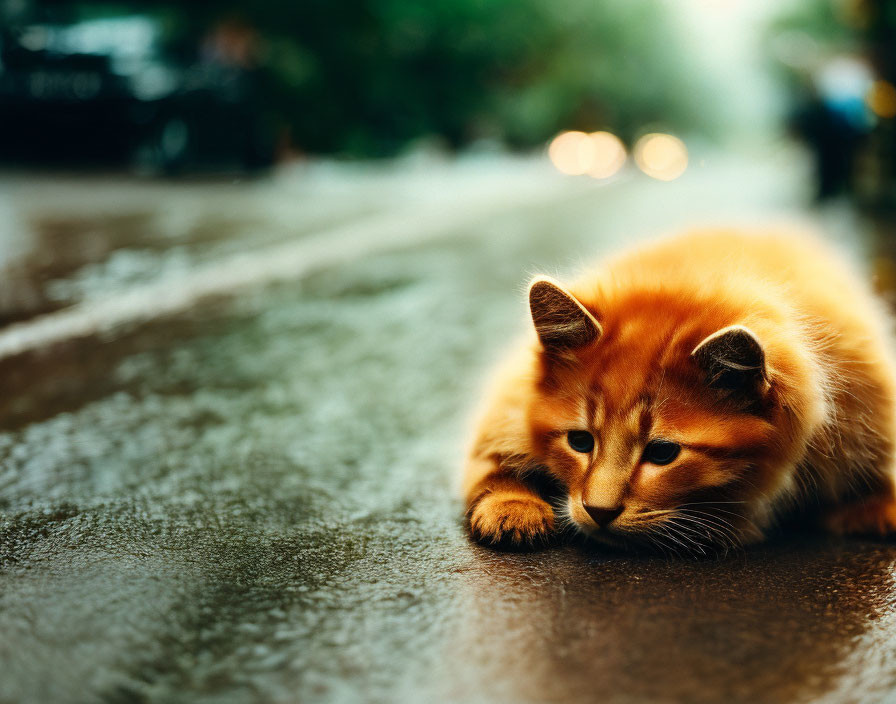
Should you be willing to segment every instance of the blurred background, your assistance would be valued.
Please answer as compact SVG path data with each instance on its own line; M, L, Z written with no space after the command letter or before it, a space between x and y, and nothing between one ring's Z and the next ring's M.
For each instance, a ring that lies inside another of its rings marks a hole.
M0 9L0 225L4 270L12 270L0 290L0 320L13 321L78 301L85 267L115 256L130 276L172 263L143 256L154 250L223 237L255 248L259 228L202 203L233 196L253 209L264 186L280 208L296 207L295 228L321 229L320 217L369 210L375 176L403 172L421 188L441 189L447 197L456 184L470 184L470 170L455 167L477 161L477 174L496 186L526 170L550 191L562 175L597 181L652 179L668 182L727 166L713 178L730 182L761 179L762 164L786 181L792 198L775 206L793 213L828 204L870 218L877 242L886 241L886 221L896 205L896 41L896 9L884 0L556 0L362 0L290 3L272 0L218 2L1 0ZM175 184L178 197L195 190L194 206L179 210L180 224L157 222L169 194L163 184ZM415 199L395 183L386 193L404 203ZM95 218L87 223L79 210L93 203ZM327 210L321 188L341 205ZM691 190L697 216L706 202ZM194 232L183 222L203 219Z
M690 139L726 144L733 138L761 138L783 129L808 144L816 161L818 198L848 192L866 204L884 205L893 198L889 153L896 98L894 85L893 10L884 0L789 0L785 2L725 0L562 2L448 0L426 3L397 0L286 3L276 0L217 2L5 0L0 4L2 155L4 165L117 168L143 174L254 172L301 158L374 159L427 149L451 155L471 151L534 153L562 130L610 131L631 151L644 133L665 129ZM603 143L593 177L609 176L611 142Z
M892 120L896 111L892 7L882 0L690 0L576 1L378 0L288 3L275 0L182 3L148 0L124 2L4 0L0 6L1 156L6 167L115 168L137 174L253 173L298 159L377 159L428 150L451 156L468 152L535 153L562 131L609 132L630 152L644 134L665 129L690 140L724 145L737 138L755 141L783 131L804 141L814 156L819 199L847 192L866 205L884 206L892 200ZM592 168L579 168L597 178L612 176L616 142L600 141Z

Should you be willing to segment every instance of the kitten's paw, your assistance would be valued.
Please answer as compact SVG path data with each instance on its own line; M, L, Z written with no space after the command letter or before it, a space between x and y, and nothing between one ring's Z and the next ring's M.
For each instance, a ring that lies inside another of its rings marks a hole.
M884 536L896 533L896 499L887 498L874 498L837 507L827 516L825 521L827 529L835 534L846 535Z
M496 492L487 494L477 502L470 514L470 529L473 536L477 541L490 544L507 544L516 546L533 545L544 542L554 529L554 518L552 508L546 501L534 496L526 496L515 493Z

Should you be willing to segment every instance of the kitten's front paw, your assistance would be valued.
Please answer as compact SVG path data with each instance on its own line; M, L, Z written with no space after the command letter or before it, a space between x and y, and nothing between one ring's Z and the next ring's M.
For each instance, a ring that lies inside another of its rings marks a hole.
M491 544L532 545L542 542L553 532L554 520L552 508L547 502L539 498L510 493L495 492L486 495L476 504L470 515L470 527L472 535L477 541Z
M826 526L830 532L841 535L887 536L896 533L896 502L891 498L874 498L861 502L852 503L835 508L826 518Z

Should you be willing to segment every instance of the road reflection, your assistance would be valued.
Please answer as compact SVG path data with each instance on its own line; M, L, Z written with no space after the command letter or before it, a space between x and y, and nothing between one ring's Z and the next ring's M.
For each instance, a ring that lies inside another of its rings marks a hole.
M450 649L453 656L477 665L453 687L459 699L482 690L501 700L573 701L580 698L607 701L821 701L872 701L888 690L896 671L896 606L892 596L896 547L868 544L815 542L805 537L787 544L763 547L716 562L678 561L583 554L572 549L528 555L480 552L475 569L465 574L459 589L466 617Z

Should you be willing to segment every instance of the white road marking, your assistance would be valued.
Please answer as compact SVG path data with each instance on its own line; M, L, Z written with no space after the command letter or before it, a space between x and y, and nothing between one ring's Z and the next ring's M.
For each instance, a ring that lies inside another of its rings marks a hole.
M465 201L418 207L352 222L299 240L253 252L240 253L222 261L200 267L186 274L174 275L102 299L86 301L32 320L12 325L0 332L0 359L41 348L73 338L120 333L141 323L189 309L202 299L213 295L230 295L242 288L284 280L294 280L314 270L335 265L378 252L433 240L494 215L522 206L541 205L580 193L597 185L587 181L576 187L564 180L539 179L511 190L505 185L496 192L481 192Z

